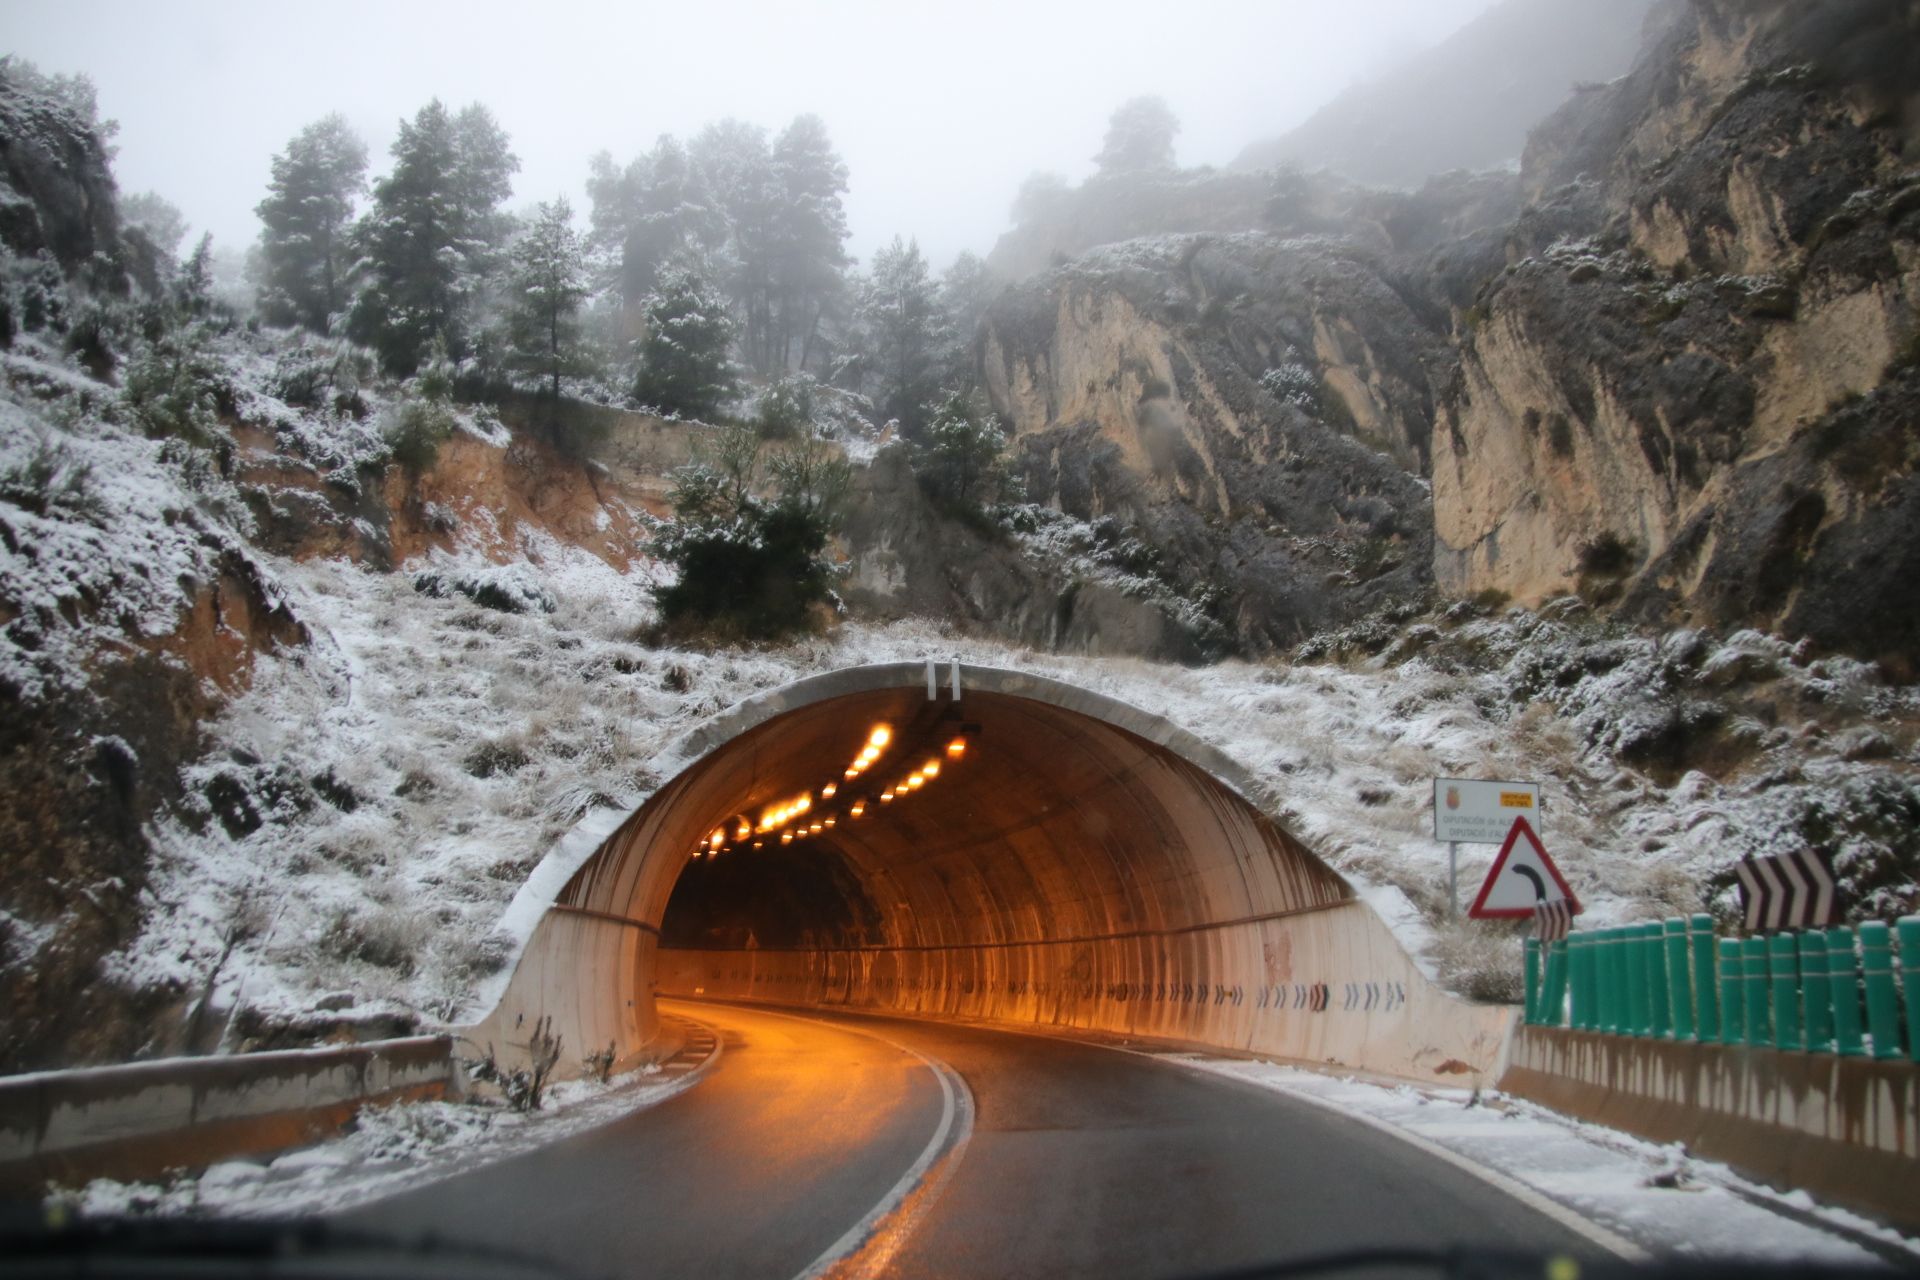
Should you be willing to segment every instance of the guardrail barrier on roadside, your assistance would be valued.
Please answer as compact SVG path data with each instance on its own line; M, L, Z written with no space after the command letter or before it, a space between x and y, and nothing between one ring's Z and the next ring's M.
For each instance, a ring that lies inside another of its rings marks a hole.
M1660 1040L1769 1047L1782 1050L1920 1061L1920 915L1904 917L1893 928L1882 922L1778 933L1769 937L1716 938L1711 915L1575 931L1548 943L1529 937L1524 944L1525 1021L1530 1024Z

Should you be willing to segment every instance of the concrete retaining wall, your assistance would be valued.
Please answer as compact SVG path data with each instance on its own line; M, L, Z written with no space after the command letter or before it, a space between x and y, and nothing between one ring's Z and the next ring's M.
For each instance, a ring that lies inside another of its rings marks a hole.
M1454 1084L1489 1083L1512 1013L1504 1007L1466 1005L1426 981L1373 911L1358 901L1324 909L1206 928L1061 942L947 947L720 951L661 949L656 968L661 994L759 1000L790 1005L853 1007L923 1016L969 1018L1016 1025L1081 1028Z
M1696 1155L1720 1161L1780 1188L1796 1188L1911 1229L1920 1229L1920 1068L1911 1063L1730 1046L1672 1043L1543 1027L1517 1027L1500 1088L1572 1115L1664 1142L1680 1142Z
M50 1180L73 1185L98 1176L132 1179L153 1177L169 1169L201 1167L234 1156L270 1152L314 1141L338 1131L363 1106L444 1095L455 1077L449 1037L421 1037L334 1048L167 1060L0 1078L0 1194L34 1194Z

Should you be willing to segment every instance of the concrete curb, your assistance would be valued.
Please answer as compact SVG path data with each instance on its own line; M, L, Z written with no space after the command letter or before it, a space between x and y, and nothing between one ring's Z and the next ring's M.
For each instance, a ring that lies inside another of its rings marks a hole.
M1501 1090L1579 1118L1660 1142L1680 1143L1697 1156L1724 1162L1744 1175L1785 1190L1797 1189L1912 1231L1920 1225L1920 1067L1913 1062L1790 1052L1764 1048L1651 1040L1521 1025L1513 1030L1508 1067L1498 1083Z

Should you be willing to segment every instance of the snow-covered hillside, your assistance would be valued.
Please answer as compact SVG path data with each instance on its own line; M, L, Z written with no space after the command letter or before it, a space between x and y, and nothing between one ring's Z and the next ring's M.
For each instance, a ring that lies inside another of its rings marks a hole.
M653 648L642 642L657 570L639 545L609 557L603 526L588 549L536 524L466 518L393 570L371 557L265 551L253 515L312 481L240 484L168 441L146 438L115 399L50 350L25 347L6 356L0 470L11 477L51 457L57 478L35 511L10 489L0 510L9 616L0 645L0 669L26 704L81 687L143 636L162 649L202 583L246 569L262 598L299 628L216 672L202 747L146 830L152 848L132 940L107 959L106 977L194 1005L228 1048L300 1043L354 1022L380 1030L451 1017L510 953L496 924L519 884L552 843L590 812L633 808L665 780L652 769L664 745L743 698L809 674L853 664L936 656L1038 671L1157 711L1245 763L1264 786L1254 799L1356 882L1418 955L1461 990L1495 995L1513 983L1512 934L1445 924L1445 848L1431 840L1430 780L1436 773L1541 778L1546 786L1545 838L1598 922L1726 905L1725 870L1736 856L1810 841L1835 848L1867 911L1911 910L1920 801L1913 744L1920 700L1859 661L1818 657L1766 636L1641 635L1563 602L1538 614L1461 602L1425 614L1383 617L1307 645L1292 662L1232 662L1192 669L1019 650L924 620L875 627L850 620L830 634L775 648L705 653ZM230 334L210 348L237 408L222 435L270 432L284 453L378 486L383 462L364 418L289 405L272 339ZM13 914L6 919L6 964L18 972L60 945L61 920ZM467 422L470 449L511 451L515 442L494 423ZM1468 850L1462 880L1471 885L1493 851Z

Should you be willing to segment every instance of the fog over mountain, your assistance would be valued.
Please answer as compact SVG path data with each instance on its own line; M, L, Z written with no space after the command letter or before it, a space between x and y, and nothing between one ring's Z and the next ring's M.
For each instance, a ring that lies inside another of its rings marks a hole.
M848 208L853 252L863 259L897 233L918 237L934 263L990 247L1022 178L1038 169L1085 177L1113 107L1138 93L1164 95L1183 125L1177 148L1182 164L1225 164L1251 141L1301 121L1346 87L1443 38L1485 7L1486 0L1373 0L1344 6L1213 1L1174 10L1161 3L1033 6L996 0L952 10L884 3L549 6L538 14L503 4L264 6L230 0L166 6L25 1L8 5L4 46L52 72L88 74L98 86L103 114L121 122L115 171L123 191L155 190L228 249L252 241L271 156L304 124L338 110L382 157L399 121L435 95L450 105L485 102L511 137L522 166L513 181L516 206L566 193L580 207L589 156L602 149L630 157L667 132L683 137L729 115L775 129L805 111L819 114L852 173Z

